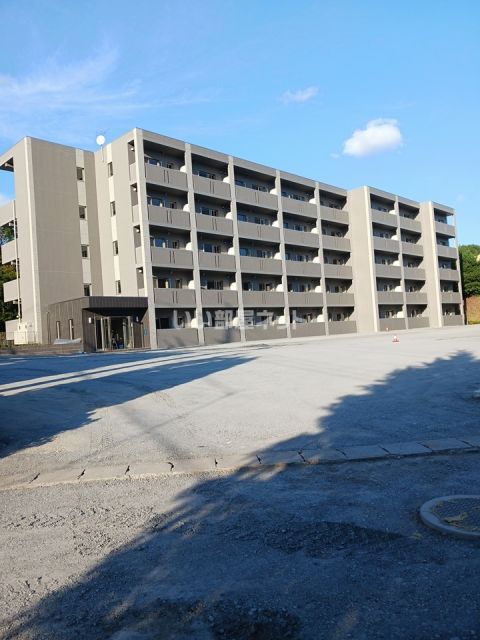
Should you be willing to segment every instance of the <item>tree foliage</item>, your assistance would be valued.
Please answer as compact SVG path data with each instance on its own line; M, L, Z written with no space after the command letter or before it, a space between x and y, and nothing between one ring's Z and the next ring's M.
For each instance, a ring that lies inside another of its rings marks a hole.
M460 258L460 262L462 277L463 291L465 296L468 297L476 295L480 295L480 245L473 245L461 245L459 248Z

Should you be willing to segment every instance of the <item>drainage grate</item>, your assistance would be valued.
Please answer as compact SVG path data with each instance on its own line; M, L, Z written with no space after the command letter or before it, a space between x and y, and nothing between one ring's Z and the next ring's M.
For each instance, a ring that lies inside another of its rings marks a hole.
M442 532L465 538L480 538L480 495L454 495L437 498L429 501L422 506L420 510L420 515L424 523Z

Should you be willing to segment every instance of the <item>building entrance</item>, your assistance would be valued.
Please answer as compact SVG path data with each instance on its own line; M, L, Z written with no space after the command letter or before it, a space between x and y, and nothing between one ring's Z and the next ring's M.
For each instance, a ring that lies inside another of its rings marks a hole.
M96 350L101 351L122 349L143 348L143 337L142 324L134 321L132 316L108 316L98 317L95 318L95 328Z

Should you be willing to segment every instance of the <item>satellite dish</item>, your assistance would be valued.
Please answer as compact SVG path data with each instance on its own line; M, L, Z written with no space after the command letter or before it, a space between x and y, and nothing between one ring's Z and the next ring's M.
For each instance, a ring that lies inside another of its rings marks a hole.
M96 137L96 141L97 145L101 146L104 145L106 140L104 135L101 134Z

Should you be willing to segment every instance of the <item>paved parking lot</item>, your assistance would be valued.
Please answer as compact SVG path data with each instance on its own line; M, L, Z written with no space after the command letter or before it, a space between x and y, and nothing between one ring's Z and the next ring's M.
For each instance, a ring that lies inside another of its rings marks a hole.
M126 465L239 454L340 447L479 435L479 400L472 397L480 386L480 326L400 333L400 343L392 343L392 335L356 336L175 351L81 355L57 357L4 357L0 359L0 401L2 408L0 483L9 477L28 478L75 463L81 469L105 465Z

